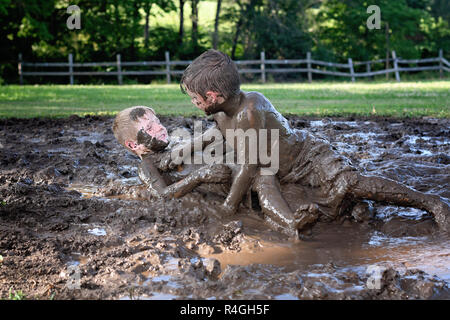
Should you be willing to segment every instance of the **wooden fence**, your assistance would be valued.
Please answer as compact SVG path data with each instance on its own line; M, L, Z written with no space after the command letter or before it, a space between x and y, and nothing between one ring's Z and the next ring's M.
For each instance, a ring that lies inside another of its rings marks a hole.
M241 74L261 74L261 82L265 83L267 73L307 73L309 82L313 82L312 74L319 74L346 77L350 77L353 83L357 77L372 77L378 75L394 73L397 81L400 81L400 72L434 70L439 71L440 78L443 78L443 72L450 72L450 63L444 58L442 50L439 50L439 56L435 58L420 59L414 60L407 60L397 57L395 51L392 51L392 57L388 59L388 65L392 62L392 68L374 71L372 71L372 64L386 64L386 59L372 61L354 62L349 58L347 64L321 61L312 59L309 51L305 59L277 60L265 59L265 52L261 52L260 60L243 60L235 61ZM126 62L121 60L121 55L118 54L115 62L92 62L78 63L74 62L72 54L68 55L68 62L59 62L37 63L26 62L22 60L22 55L19 53L18 70L20 84L23 84L23 77L28 76L69 76L69 84L73 85L75 76L117 76L118 85L123 83L123 76L165 75L167 83L171 83L171 77L175 75L181 75L184 70L173 70L174 66L188 66L193 61L171 61L169 52L165 52L165 61L148 61ZM24 71L25 67L56 68L63 67L68 69L68 71L50 71L46 72L36 71ZM116 71L74 71L74 68L85 68L87 67L113 67ZM128 67L159 67L159 70L127 70ZM307 68L279 68L273 66L280 65L302 65L303 63ZM347 72L326 70L326 67L345 69L349 71ZM355 67L365 65L365 72L355 72ZM417 66L423 63L438 63L437 65L427 66ZM259 65L259 68L249 68L245 66ZM401 66L412 64L416 66L408 67ZM266 68L269 64L272 68ZM319 66L315 69L313 66Z

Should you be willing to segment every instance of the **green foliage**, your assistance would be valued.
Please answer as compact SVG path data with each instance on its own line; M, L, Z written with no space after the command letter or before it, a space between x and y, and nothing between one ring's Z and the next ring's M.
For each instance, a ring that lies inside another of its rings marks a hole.
M345 59L349 57L359 61L385 57L387 48L386 31L387 25L389 32L389 51L396 50L398 55L404 58L420 58L424 44L425 36L421 26L424 20L427 26L431 21L429 12L425 11L427 0L401 0L395 1L385 0L373 1L380 7L381 15L381 29L368 29L366 23L369 16L364 9L370 4L365 0L348 0L344 1L332 0L325 0L317 14L319 35L320 39L336 56L340 56Z
M384 58L388 47L385 30L388 23L389 51L394 49L401 58L436 57L440 48L448 55L450 51L450 2L446 0L378 0L370 2L363 0L224 0L219 17L219 48L237 59L258 59L261 51L265 51L267 59L288 58L303 58L309 50L317 58L330 61L345 61L349 56L355 61ZM66 61L68 53L73 53L75 61L114 61L116 54L120 53L123 61L150 60L164 60L164 51L170 51L172 59L192 59L211 46L214 24L216 0L185 0L183 38L179 33L180 9L178 0L103 0L99 1L85 0L1 0L0 8L0 76L7 83L18 83L17 57L20 52L26 61ZM366 23L369 14L365 11L370 4L377 4L381 10L381 29L368 30ZM69 16L66 10L69 5L78 5L81 10L81 29L69 30L65 24ZM198 3L200 8L208 8L206 12L200 10L197 32L193 30L191 3ZM80 80L95 83L107 81L103 78L91 78ZM152 77L140 77L140 81L152 81ZM62 79L53 78L48 81L58 81ZM169 23L161 20L170 17ZM32 78L35 83L40 78Z

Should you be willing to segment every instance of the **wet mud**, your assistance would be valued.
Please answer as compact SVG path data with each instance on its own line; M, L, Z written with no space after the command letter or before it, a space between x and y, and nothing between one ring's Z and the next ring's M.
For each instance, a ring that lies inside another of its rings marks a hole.
M199 186L191 193L178 199L154 199L138 177L139 159L129 153L115 141L111 129L113 118L92 116L82 118L74 116L66 119L0 119L0 298L7 298L10 289L23 292L28 299L450 299L450 237L440 232L433 220L425 211L363 202L336 221L316 224L302 241L294 242L265 224L258 206L247 207L242 205L235 216L224 218L218 217L213 209L225 200L221 193L207 193ZM291 125L327 139L363 173L387 177L427 193L437 194L448 200L450 196L450 119L335 118L317 119L288 116ZM171 131L181 126L193 130L193 118L161 117L161 122ZM283 193L291 204L298 195L294 186L283 186ZM78 272L79 282L72 282Z

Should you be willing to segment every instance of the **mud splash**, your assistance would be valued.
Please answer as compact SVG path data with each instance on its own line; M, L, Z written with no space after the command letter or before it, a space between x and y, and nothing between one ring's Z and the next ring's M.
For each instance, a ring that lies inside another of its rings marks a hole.
M165 201L153 199L138 179L137 168L139 160L116 143L110 129L113 119L93 116L82 118L74 116L63 120L0 120L0 256L0 298L6 298L10 288L21 290L28 298L91 299L360 299L450 299L450 238L438 233L435 225L426 213L419 210L369 204L374 209L376 220L366 221L357 216L347 216L332 224L317 224L305 241L294 243L264 225L258 209L242 207L236 216L223 221L212 214L212 208L224 199L216 195L206 194L199 188L181 199ZM307 119L288 117L293 127L304 128L327 139L365 173L380 175L400 181L421 191L433 193L449 199L450 156L450 123L448 119L360 119L350 118L328 119ZM174 117L161 119L169 131L179 127L193 128L193 118ZM369 266L377 266L380 271L380 288L368 288ZM67 269L76 267L80 276L79 290L67 286L71 276Z

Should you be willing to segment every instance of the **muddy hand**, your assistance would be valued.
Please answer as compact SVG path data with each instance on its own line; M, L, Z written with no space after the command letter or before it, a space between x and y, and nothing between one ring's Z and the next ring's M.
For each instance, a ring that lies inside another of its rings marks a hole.
M297 230L301 230L317 221L319 216L319 209L317 204L312 203L310 204L303 204L296 210L294 214L295 216L295 227Z
M226 182L230 181L231 170L226 165L222 165L216 164L217 165L213 165L205 167L201 169L200 174L202 181L206 183L219 183Z
M179 164L173 161L172 156L172 155L169 151L168 153L164 155L159 163L158 168L159 169L162 171L169 171L175 169Z
M137 143L145 145L148 149L157 152L164 150L167 146L168 142L163 141L151 136L142 129L138 131L137 138Z

